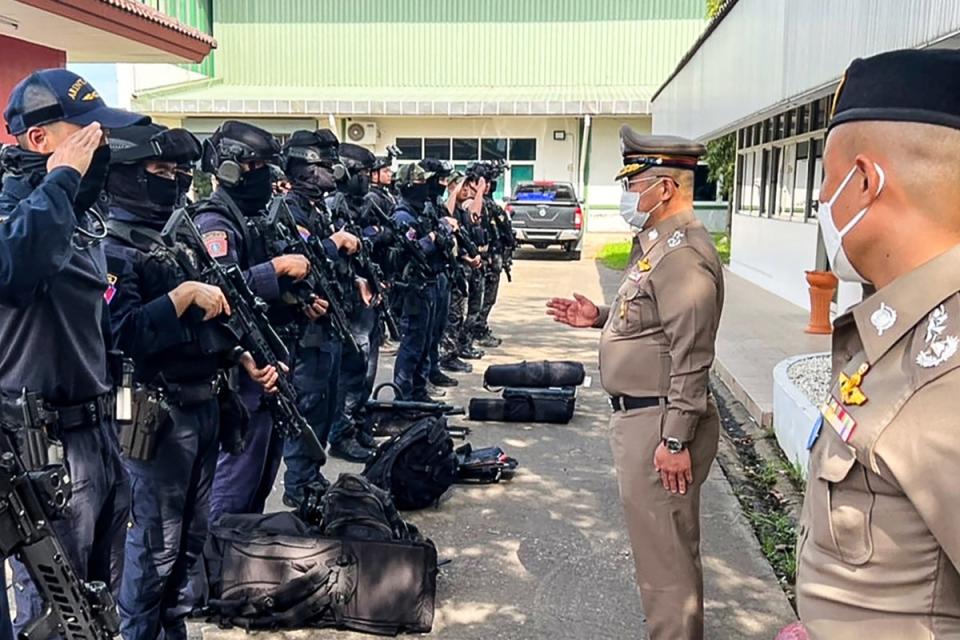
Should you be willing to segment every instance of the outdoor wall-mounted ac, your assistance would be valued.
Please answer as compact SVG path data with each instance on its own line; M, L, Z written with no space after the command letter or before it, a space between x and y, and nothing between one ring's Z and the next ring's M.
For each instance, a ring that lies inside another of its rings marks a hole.
M378 137L378 132L377 123L370 121L359 121L355 120L348 123L346 129L346 141L360 145L375 145Z

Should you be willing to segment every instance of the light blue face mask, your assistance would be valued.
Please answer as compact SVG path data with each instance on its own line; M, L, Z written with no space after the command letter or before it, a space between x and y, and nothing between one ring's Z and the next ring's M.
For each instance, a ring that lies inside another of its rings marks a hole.
M639 203L640 199L644 194L658 186L659 182L639 193L626 190L621 194L619 208L621 216L627 224L637 229L643 229L649 220L652 213L664 203L662 201L648 211L642 212L638 210ZM661 176L656 177L642 178L634 182L638 182L644 180L660 180L665 179Z

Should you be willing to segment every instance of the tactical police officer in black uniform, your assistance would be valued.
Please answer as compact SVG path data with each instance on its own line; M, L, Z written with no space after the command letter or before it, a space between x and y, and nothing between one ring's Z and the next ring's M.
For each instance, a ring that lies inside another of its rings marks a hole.
M371 171L370 189L364 199L367 207L377 209L379 214L389 216L396 205L397 198L394 192L393 160L403 155L399 149L392 145L387 147L387 152L385 156L377 156ZM395 355L399 344L394 342L389 335L383 322L381 322L381 354L388 355ZM391 312L395 318L400 318L402 310L401 296L393 292L385 302L390 308ZM390 266L382 256L380 261L386 268L389 277ZM382 313L380 320L384 320Z
M336 272L351 271L340 251L353 255L359 248L359 239L346 231L334 229L333 220L324 203L325 196L337 189L333 169L339 162L338 152L339 142L330 130L309 131L301 130L293 133L282 149L284 171L291 182L291 190L282 198L298 226L297 230L306 240L312 237L323 238L321 243ZM343 398L339 392L341 363L343 347L328 318L324 317L306 325L297 345L293 379L298 395L298 408L314 429L321 443L327 444ZM284 446L284 460L286 468L284 479L284 504L295 508L302 500L305 487L313 484L326 485L326 481L314 459L305 449L301 439L289 440ZM347 294L353 286L351 276L345 284Z
M370 396L375 381L382 337L379 306L384 301L375 299L370 283L380 277L370 272L380 267L372 260L375 247L382 239L382 234L369 210L370 204L365 198L369 192L370 176L377 157L364 147L342 142L339 147L340 164L334 171L338 189L327 198L327 205L338 227L345 228L362 238L364 244L359 254L364 260L355 264L359 287L355 291L355 298L350 307L351 332L361 350L344 352L341 365L340 386L344 396L336 422L330 436L330 455L351 461L362 462L372 456L374 443L371 435L361 427L358 413L363 404Z
M427 206L429 195L427 179L433 176L433 170L425 170L421 163L411 163L400 168L397 175L397 184L401 197L391 216L399 231L405 234L408 243L404 270L399 276L397 288L402 295L402 313L400 322L401 338L394 369L394 381L405 399L433 401L426 390L430 373L430 353L437 331L436 324L440 299L440 287L437 279L446 269L446 260L443 253L455 251L455 246L449 243L451 224L448 218L438 220ZM438 234L435 228L444 225L444 233Z
M103 297L108 290L106 263L100 241L104 231L103 221L90 213L104 186L110 154L104 135L107 129L127 126L146 120L143 116L108 108L90 83L66 69L48 69L32 73L13 89L4 113L9 132L17 138L17 147L7 152L7 168L0 197L0 349L0 407L7 422L23 414L16 402L23 390L38 394L46 408L57 412L50 435L60 441L71 478L72 496L63 517L52 524L79 578L118 585L123 535L129 508L129 481L121 463L114 423L112 381L108 373L107 346L110 330ZM16 588L18 631L46 607L22 564L13 560Z
M460 359L458 355L471 349L472 335L467 329L467 300L474 297L482 297L482 290L477 291L477 287L482 287L483 279L480 256L469 257L463 247L459 247L460 253L460 262L456 267L460 272L459 276L467 283L466 291L460 287L451 287L450 300L446 327L442 337L440 367L445 370L464 373L472 371L472 365ZM473 243L479 247L482 243L482 238L479 233L480 226L472 221L479 213L481 203L474 198L476 183L475 179L455 172L448 181L449 196L446 204L448 211L460 224L461 233L469 237ZM430 380L435 384L444 384L444 380L436 378Z
M197 603L197 594L185 593L186 580L200 558L208 529L209 499L219 446L220 397L227 393L226 374L235 364L236 341L212 320L231 311L220 288L187 279L160 233L185 193L177 174L200 159L200 142L188 131L151 124L130 127L110 132L111 164L107 185L109 200L108 235L104 243L109 273L106 297L109 307L115 347L132 359L133 369L125 374L133 380L121 381L131 403L129 414L121 416L120 437L125 466L132 480L131 523L127 532L124 569L119 600L124 636L134 638L186 638L185 618ZM239 358L250 372L257 369L248 353ZM205 248L185 245L178 248L187 255Z
M504 270L505 262L511 260L512 253L516 246L516 242L509 216L494 199L492 194L497 190L497 179L489 181L484 195L483 222L486 227L489 241L486 257L483 301L473 329L477 344L484 347L498 347L502 341L492 333L489 323L489 317L498 297L502 271Z
M299 318L316 319L325 312L326 302L318 299L302 311L294 305L281 302L282 286L305 277L309 271L309 262L304 256L291 254L271 257L262 226L266 207L272 194L270 165L279 161L280 145L273 136L261 128L243 122L225 121L204 144L202 168L215 176L218 183L216 191L207 199L197 204L196 222L202 233L205 246L210 256L226 264L236 264L241 268L253 293L271 305L271 319L280 330L287 326L288 346L293 346L300 327L290 326ZM255 377L241 375L240 392L250 416L243 452L237 454L226 452L220 454L214 479L211 500L211 522L224 513L260 513L273 486L282 454L282 438L273 428L271 413L265 403L260 378L278 373L261 371Z

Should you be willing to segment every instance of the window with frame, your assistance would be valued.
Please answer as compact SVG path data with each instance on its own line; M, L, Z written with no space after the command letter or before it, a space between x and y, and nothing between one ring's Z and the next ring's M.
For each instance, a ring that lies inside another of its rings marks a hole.
M418 160L423 158L423 138L401 138L399 137L395 139L395 144L402 153L402 157L409 160Z
M453 160L464 161L479 160L479 140L476 138L452 138L452 148Z
M451 160L451 140L448 138L424 138L424 158L433 158L441 160Z

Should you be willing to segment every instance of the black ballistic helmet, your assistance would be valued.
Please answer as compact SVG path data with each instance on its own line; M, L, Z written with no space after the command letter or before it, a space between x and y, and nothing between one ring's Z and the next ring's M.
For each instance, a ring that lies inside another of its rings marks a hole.
M263 129L248 123L230 120L225 122L204 142L201 168L208 173L213 173L224 186L231 187L239 184L243 173L240 164L245 162L260 161L270 164L279 164L281 148L279 143L273 135Z
M282 151L283 169L288 172L290 163L298 161L308 164L320 164L330 166L338 163L340 143L336 136L328 129L314 131L300 130L294 132L283 146Z
M132 164L147 160L156 160L173 162L179 165L192 165L201 158L201 145L197 137L183 128L169 129L162 125L153 123L145 125L135 125L110 131L109 144L111 151L110 164Z

